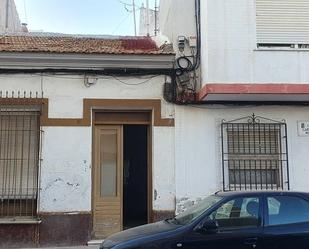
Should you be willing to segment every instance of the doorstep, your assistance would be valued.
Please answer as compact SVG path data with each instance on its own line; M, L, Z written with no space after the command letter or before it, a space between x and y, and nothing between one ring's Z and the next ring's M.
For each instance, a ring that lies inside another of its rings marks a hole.
M101 240L92 240L87 242L88 247L89 246L96 245L101 245L99 244L103 243L104 240L103 239Z

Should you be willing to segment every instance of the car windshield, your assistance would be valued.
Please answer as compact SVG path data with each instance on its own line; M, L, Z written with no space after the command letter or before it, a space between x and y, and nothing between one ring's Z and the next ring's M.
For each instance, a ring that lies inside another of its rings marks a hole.
M221 200L222 200L222 197L216 195L212 195L208 197L199 202L198 204L194 205L178 215L174 218L175 222L175 223L179 224L184 225L188 224L192 222L203 214L204 212L217 203Z

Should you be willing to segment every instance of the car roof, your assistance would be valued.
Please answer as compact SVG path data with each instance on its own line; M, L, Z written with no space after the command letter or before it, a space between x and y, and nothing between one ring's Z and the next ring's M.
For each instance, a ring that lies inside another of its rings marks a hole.
M266 190L264 191L258 190L256 191L238 191L216 192L215 195L222 197L234 197L248 195L259 195L266 194L268 195L279 194L300 195L309 196L309 193L305 192L289 191L271 190Z

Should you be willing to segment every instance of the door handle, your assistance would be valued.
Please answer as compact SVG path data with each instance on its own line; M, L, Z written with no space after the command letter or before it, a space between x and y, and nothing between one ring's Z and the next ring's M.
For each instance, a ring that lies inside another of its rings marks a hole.
M258 240L258 238L248 238L246 239L245 239L244 243L247 245L255 245L255 248Z

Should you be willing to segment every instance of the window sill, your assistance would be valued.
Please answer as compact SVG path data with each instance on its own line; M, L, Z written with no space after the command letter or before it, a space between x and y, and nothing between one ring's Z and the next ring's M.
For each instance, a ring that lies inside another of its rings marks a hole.
M284 189L281 185L273 184L270 183L266 185L267 184L258 184L252 183L254 184L249 185L251 184L231 184L226 187L226 189L228 189L232 191L237 191L241 190L246 191L246 190L253 191L283 191Z
M0 224L30 224L28 225L35 224L40 224L41 222L41 220L37 218L0 218Z
M257 48L252 51L264 51L262 52L269 51L278 51L281 52L279 51L283 52L281 51L294 52L309 52L309 49L302 49L286 48Z

